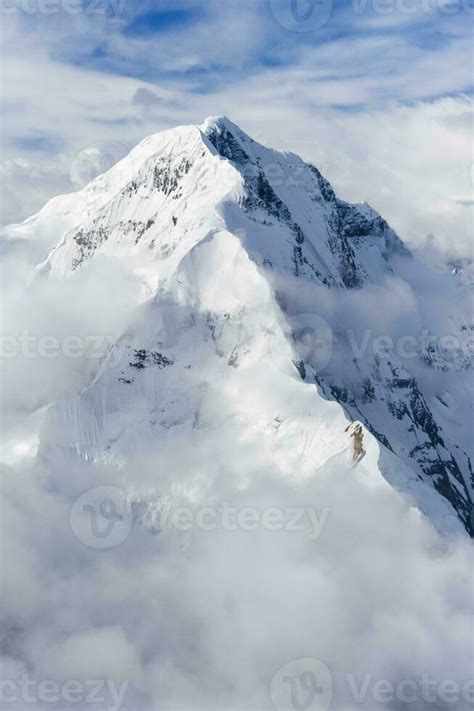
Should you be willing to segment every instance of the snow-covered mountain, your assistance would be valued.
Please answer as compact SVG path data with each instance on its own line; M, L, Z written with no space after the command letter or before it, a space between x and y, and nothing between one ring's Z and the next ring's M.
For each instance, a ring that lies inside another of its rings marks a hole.
M143 302L140 315L107 353L87 388L51 405L40 446L40 457L47 461L94 460L123 466L138 453L183 442L191 449L229 442L236 448L250 441L270 466L290 477L306 481L331 463L359 465L375 484L400 490L443 531L467 529L472 534L473 477L471 447L472 385L467 339L474 327L469 312L469 286L461 273L431 274L410 252L382 217L367 204L352 205L339 199L317 168L292 154L277 152L258 144L226 118L210 118L201 126L181 127L146 138L126 158L78 193L57 198L31 219L9 231L12 236L25 238L45 234L58 244L37 270L39 279L54 273L64 279L100 255L111 255L142 280ZM425 317L422 285L433 277L444 299L442 330L436 330L436 313ZM416 318L406 318L407 304L392 304L389 316L377 295L405 293L407 283Z

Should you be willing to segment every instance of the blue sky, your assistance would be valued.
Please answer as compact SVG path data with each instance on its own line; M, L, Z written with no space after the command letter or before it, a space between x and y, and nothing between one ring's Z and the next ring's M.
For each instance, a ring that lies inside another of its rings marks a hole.
M389 187L391 175L399 193L402 171L417 172L399 145L417 140L421 149L410 152L410 157L427 163L421 167L427 181L434 181L432 159L439 154L435 195L449 193L449 202L440 215L453 228L465 230L466 206L471 198L470 153L472 103L467 103L473 88L472 39L474 0L172 0L4 0L2 17L3 71L2 171L7 184L2 222L24 218L54 194L70 190L69 166L78 152L99 142L114 140L126 151L147 135L180 123L200 123L207 115L226 114L258 139L315 160L349 199L368 199L398 218L403 206L392 209L394 187ZM373 176L365 189L358 179L360 156ZM409 234L421 229L424 235L434 230L427 217L422 226L412 224ZM425 141L425 134L442 132L443 140ZM385 198L380 187L382 175L391 196Z
M5 19L17 23L17 30L24 36L41 33L41 44L55 61L92 70L185 88L192 91L207 93L223 85L232 85L263 72L302 67L318 69L320 82L332 77L337 81L373 78L373 94L361 101L362 105L393 100L406 101L471 91L473 82L468 50L472 35L474 0L239 0L151 0L17 0L20 6L16 14ZM445 64L446 82L441 86L425 73L415 90L403 81L407 74L417 74L421 64L426 64L441 53L449 55L449 63ZM390 86L383 89L375 84L389 78ZM51 11L47 14L37 8L49 3ZM81 12L70 13L69 7L80 8ZM466 72L459 71L463 61Z

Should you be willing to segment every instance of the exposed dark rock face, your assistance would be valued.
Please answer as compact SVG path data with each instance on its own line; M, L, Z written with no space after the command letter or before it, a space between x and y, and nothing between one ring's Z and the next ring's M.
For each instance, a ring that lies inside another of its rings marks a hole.
M382 445L399 456L422 477L428 478L439 493L451 502L469 532L474 535L472 516L473 505L470 492L462 473L461 461L466 462L472 477L471 459L464 452L453 454L455 450L447 440L415 377L397 362L394 354L383 364L376 358L353 363L347 355L347 380L341 383L341 373L331 373L331 367L317 374L309 363L299 360L293 362L302 380L313 381L328 398L338 401L352 420L360 420ZM390 261L393 256L410 257L410 253L384 219L368 206L351 205L337 198L331 186L314 165L305 165L313 178L312 200L324 209L327 219L329 247L338 265L336 280L323 272L307 245L307 236L316 244L319 236L306 233L294 219L290 210L266 176L263 166L251 160L241 143L241 136L225 129L212 131L208 138L221 156L231 161L244 177L245 194L240 206L250 217L269 229L277 222L286 225L294 236L293 255L294 273L297 277L314 279L327 286L358 290L371 281L364 262L364 251L375 246L385 263L386 273L393 273ZM436 343L421 352L421 359L432 369L447 370L450 355L460 368L469 368L472 360L463 353L444 353Z
M134 360L129 363L130 367L134 368L137 370L144 370L146 367L155 366L162 368L173 365L173 361L164 356L160 353L153 351L148 351L142 349L138 350L134 350Z
M461 469L461 462L466 462L472 478L471 461L466 453L458 451L449 443L420 389L416 379L393 361L389 361L384 368L378 359L373 358L370 377L362 378L359 385L351 372L346 375L352 384L341 385L340 378L335 382L334 375L329 372L313 375L314 381L326 396L339 402L351 419L359 419L380 442L431 482L433 486L440 494L451 502L470 534L474 535L473 521L471 515L473 504L470 493ZM374 412L379 416L374 420Z
M228 129L224 128L221 130L215 130L207 135L208 139L215 148L220 156L228 159L233 163L237 165L242 165L249 162L249 157L238 141Z
M192 165L189 159L183 157L177 166L172 167L170 160L165 158L160 159L154 169L153 186L157 190L168 196L172 195L174 199L178 199L181 194L179 190L180 182L183 176L190 172Z
M72 236L77 245L79 256L74 259L72 265L72 269L75 270L86 260L90 258L97 249L109 238L110 230L103 227L97 226L97 228L92 228L88 230L81 229Z

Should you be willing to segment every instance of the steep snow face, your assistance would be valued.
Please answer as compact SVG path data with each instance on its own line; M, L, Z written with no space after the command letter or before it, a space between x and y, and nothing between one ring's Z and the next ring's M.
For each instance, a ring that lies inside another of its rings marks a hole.
M376 289L405 269L422 270L384 219L367 205L351 205L338 199L319 171L296 156L271 150L259 145L226 118L209 119L200 127L183 127L147 138L122 161L79 193L54 201L18 230L58 230L59 243L38 271L66 276L101 254L112 255L141 277L146 288L141 323L134 323L112 348L90 385L81 393L51 407L39 453L51 461L70 456L125 464L137 451L166 445L182 432L196 446L220 441L252 441L270 465L287 476L306 478L323 469L330 460L355 461L363 454L368 476L404 492L443 530L459 530L460 522L471 531L472 473L468 451L470 403L465 376L469 363L465 352L435 346L416 350L414 359L407 360L388 345L383 352L357 347L338 319L338 306L368 289ZM458 335L470 326L462 316L453 328ZM362 423L362 447L358 427L349 427L352 420ZM436 377L419 377L422 367Z
M53 408L48 426L51 435L60 433L60 449L90 459L103 459L122 464L140 451L183 433L192 441L197 438L207 442L235 441L244 436L254 441L274 468L304 478L333 456L351 448L350 436L344 433L347 423L340 407L317 396L313 387L302 382L291 363L292 351L278 323L279 315L271 289L236 237L223 231L215 233L195 246L182 261L166 293L158 292L144 307L141 321L113 347L92 384L79 397L70 399ZM270 347L278 351L287 365L284 373L271 358ZM45 435L44 456L51 456L51 436Z

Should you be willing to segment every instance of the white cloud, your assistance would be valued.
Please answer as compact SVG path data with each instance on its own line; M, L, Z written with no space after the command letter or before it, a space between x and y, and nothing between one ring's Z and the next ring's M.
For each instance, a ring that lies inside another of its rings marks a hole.
M41 472L18 469L4 473L4 531L2 543L6 563L2 612L16 623L7 629L3 679L18 680L23 659L32 680L77 680L104 679L127 685L124 708L147 709L271 708L270 683L279 668L296 658L315 657L328 666L334 682L334 708L369 709L386 708L374 695L373 684L381 679L396 684L404 678L414 683L419 702L411 707L425 710L419 679L428 673L436 691L450 678L461 688L472 677L470 619L474 612L468 572L473 561L468 542L443 540L388 487L371 487L365 466L355 471L337 465L298 491L263 469L249 449L254 468L243 489L237 473L247 448L243 442L215 490L227 501L260 507L305 504L330 511L320 539L310 542L304 532L224 531L180 533L172 530L153 536L136 524L126 542L108 552L85 548L68 529L69 500L38 485ZM225 446L208 439L192 459L195 469L212 460L212 469L222 467ZM163 469L159 456L147 462L159 488L178 476L184 459L178 453L174 470ZM117 481L117 472L71 468L71 488L80 491L89 476ZM365 700L358 704L350 693L349 674L361 685L366 675L371 679ZM457 711L466 708L465 699L458 694L459 702L449 706ZM135 476L138 461L120 476ZM85 703L62 707L89 708Z

